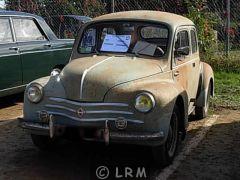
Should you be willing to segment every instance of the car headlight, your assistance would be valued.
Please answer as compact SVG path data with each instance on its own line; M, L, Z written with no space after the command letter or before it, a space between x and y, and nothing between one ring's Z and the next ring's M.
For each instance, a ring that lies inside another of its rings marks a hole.
M139 111L145 113L146 113L153 109L155 105L155 100L152 94L145 92L147 93L142 93L138 95L137 96L135 102L135 108Z
M56 76L60 74L61 72L61 70L57 68L56 68L52 70L50 75L52 76Z
M28 87L27 92L27 96L30 102L35 103L36 103L40 102L43 96L43 89L41 85L37 84L32 84Z

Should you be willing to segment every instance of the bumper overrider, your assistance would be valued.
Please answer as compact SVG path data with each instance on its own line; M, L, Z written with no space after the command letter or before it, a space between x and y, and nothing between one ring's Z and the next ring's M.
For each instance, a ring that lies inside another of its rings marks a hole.
M76 128L79 130L79 134L84 140L102 141L107 144L110 142L117 142L130 144L157 145L164 140L164 132L146 132L144 126L144 120L138 120L128 104L122 103L90 103L71 101L66 99L50 97L47 103L43 105L35 112L36 114L30 119L25 117L20 120L20 126L33 134L46 135L52 137L64 135L67 129L72 128Z

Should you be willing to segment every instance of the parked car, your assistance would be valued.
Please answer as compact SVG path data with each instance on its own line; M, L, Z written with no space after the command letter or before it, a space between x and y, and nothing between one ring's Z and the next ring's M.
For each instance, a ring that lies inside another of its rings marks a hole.
M52 69L57 67L62 68L69 60L74 40L59 40L41 17L26 13L10 11L0 11L0 97L24 91L26 84L27 84L35 79L49 75Z
M92 18L91 18L87 16L69 15L60 15L56 16L52 16L48 18L46 18L46 21L57 36L59 39L70 38L75 38L77 35L77 33L81 26L85 23L91 21Z
M96 18L82 27L75 42L70 62L60 73L33 81L26 89L24 103L24 116L20 123L22 127L29 130L34 144L41 149L49 148L53 145L57 137L64 137L67 133L74 133L84 140L104 141L106 144L111 143L133 144L151 146L153 156L157 164L165 166L172 162L178 147L179 140L184 139L188 123L188 116L195 111L196 118L205 118L208 112L209 97L213 96L214 80L212 68L207 64L200 61L196 27L192 21L184 17L170 13L154 11L130 11L104 15Z

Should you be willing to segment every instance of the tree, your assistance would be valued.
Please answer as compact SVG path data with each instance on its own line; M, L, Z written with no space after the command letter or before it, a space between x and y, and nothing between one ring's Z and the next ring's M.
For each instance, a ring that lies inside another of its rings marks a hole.
M6 8L9 10L14 10L27 12L36 14L40 15L44 17L50 17L53 15L64 15L68 14L81 15L86 15L92 17L98 16L106 12L104 4L100 1L96 0L77 0L79 1L73 0L13 0L6 0Z

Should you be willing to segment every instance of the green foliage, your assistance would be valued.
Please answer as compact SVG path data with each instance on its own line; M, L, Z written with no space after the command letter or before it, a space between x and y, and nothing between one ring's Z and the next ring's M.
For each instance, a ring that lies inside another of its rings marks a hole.
M215 73L215 96L212 100L211 103L213 108L225 107L235 109L240 109L240 85L239 87L240 81L240 74L236 73L216 72Z
M200 47L200 50L203 55L208 57L213 55L217 47L217 44L216 31L214 31L214 26L218 23L217 19L214 14L209 11L206 7L206 0L199 0L193 1L189 0L185 0L185 2L187 6L188 11L189 12L185 15L194 22L196 26L197 27L199 40L203 43Z
M49 17L49 18L53 15L64 15L69 14L80 15L84 15L92 17L98 16L102 14L106 13L105 7L103 3L101 1L97 0L77 0L79 1L73 0L57 0L53 1L47 0L21 0L20 6L17 0L13 1L11 0L7 0L5 1L7 10L15 10L27 12L37 14L44 17Z
M216 53L209 58L203 60L207 62L207 63L211 65L214 70L214 71L229 72L239 73L240 75L240 51L230 51L230 52L229 56L227 56L222 53Z

